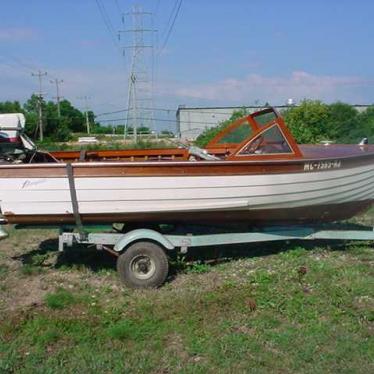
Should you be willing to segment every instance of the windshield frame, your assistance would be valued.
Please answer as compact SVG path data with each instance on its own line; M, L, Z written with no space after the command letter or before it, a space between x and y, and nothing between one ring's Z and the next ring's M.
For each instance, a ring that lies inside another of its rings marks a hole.
M295 140L286 125L283 119L277 111L272 108L267 108L265 109L251 114L235 121L230 125L219 133L210 141L206 147L207 150L226 150L227 160L241 160L257 158L267 159L268 158L283 158L287 159L292 158L299 158L303 156ZM288 153L248 154L239 154L246 147L255 139L270 128L276 125L285 139L292 152ZM240 143L220 143L220 140L227 136L231 132L246 122L251 127L252 131L250 136L245 139ZM259 122L256 118L267 113L274 113L274 119L266 123Z

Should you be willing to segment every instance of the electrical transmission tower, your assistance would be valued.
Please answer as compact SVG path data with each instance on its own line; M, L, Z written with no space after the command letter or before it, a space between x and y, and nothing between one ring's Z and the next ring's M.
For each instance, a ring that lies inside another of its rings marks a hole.
M134 5L130 12L123 14L122 21L124 26L119 35L125 34L125 40L130 39L132 44L124 46L124 54L127 58L126 50L130 50L130 60L127 66L129 66L128 79L128 94L127 119L125 129L125 136L129 126L133 127L133 133L134 141L137 142L138 132L138 128L142 126L152 129L154 120L153 109L154 65L154 34L157 30L153 30L153 14L149 12L144 12L140 5ZM131 25L130 28L125 28L127 24Z
M42 77L47 75L47 72L42 73L40 70L36 73L32 73L32 76L38 77L39 83L38 102L38 119L39 135L40 141L43 141L44 136L43 135L43 125L42 106L43 97L42 84Z
M57 104L58 118L62 117L61 116L60 103L60 99L64 98L61 96L60 95L60 90L59 86L62 82L63 84L63 80L58 80L56 77L54 80L50 80L50 83L55 84L56 88L56 96L54 97L56 100Z

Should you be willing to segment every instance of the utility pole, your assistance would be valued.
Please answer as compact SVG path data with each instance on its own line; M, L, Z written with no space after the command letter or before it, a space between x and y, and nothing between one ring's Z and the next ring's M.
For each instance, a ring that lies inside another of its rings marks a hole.
M87 134L90 134L90 125L88 113L89 110L88 101L91 98L87 96L82 96L84 97L79 97L78 99L84 100L85 106L85 114L86 126Z
M47 75L47 72L42 73L39 69L38 73L32 73L32 76L38 77L39 81L39 85L38 102L38 116L39 136L41 142L44 138L43 133L43 127L42 108L43 93L42 90L42 77Z
M132 35L132 43L123 47L125 52L127 48L132 51L131 59L127 65L130 66L128 74L128 91L127 120L125 126L124 138L126 138L126 132L129 125L133 127L133 136L134 142L137 142L138 134L138 127L141 125L153 127L153 92L154 50L153 35L157 30L153 30L153 14L148 12L144 12L140 6L133 6L131 11L122 15L122 22L124 26L126 17L130 18L131 27L119 31L119 38L123 34Z
M56 96L54 97L56 100L57 104L58 118L62 117L61 116L60 103L60 99L64 98L61 95L60 97L60 92L59 85L65 81L61 80L58 80L56 77L54 80L50 80L50 83L56 85Z

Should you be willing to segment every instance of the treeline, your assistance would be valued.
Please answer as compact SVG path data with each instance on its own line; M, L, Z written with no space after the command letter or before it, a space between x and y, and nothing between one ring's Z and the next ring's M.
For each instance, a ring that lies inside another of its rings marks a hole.
M87 129L86 118L85 113L74 107L70 101L66 100L60 101L60 116L58 111L58 107L55 102L42 100L43 130L45 142L65 142L73 139L73 134L86 133ZM33 94L30 99L22 105L19 101L12 101L0 102L0 113L24 113L26 120L26 134L35 140L39 140L39 97ZM112 126L114 125L103 125L96 121L94 112L88 110L88 117L91 134L124 134L125 130L128 136L133 135L133 129L130 125L125 129L125 125ZM137 128L138 134L152 134L151 128L142 125ZM160 132L160 136L169 137L175 135L170 131L164 130Z
M374 105L370 106L365 110L361 112L354 107L345 103L339 102L328 105L318 101L305 100L298 106L286 110L282 113L288 126L299 143L317 143L323 140L330 140L336 143L357 143L365 137L369 137L369 142L374 142Z
M72 133L83 133L87 131L85 113L76 108L67 100L60 101L60 114L59 116L57 104L51 101L46 101L42 100L43 128L45 141L69 141L72 137ZM26 134L37 141L39 136L38 115L39 97L33 94L30 99L22 105L17 101L12 101L0 102L0 113L24 113L26 120ZM113 131L111 127L102 126L95 122L95 116L92 111L88 111L88 117L92 133L110 133Z
M337 143L357 143L365 137L369 137L369 142L374 143L374 105L361 112L354 107L348 104L340 102L330 104L326 104L320 101L310 100L304 100L297 106L289 108L283 111L282 114L287 124L298 143L317 143L323 140L330 140ZM221 123L216 127L207 129L196 139L196 144L203 147L220 131L226 127L234 120L248 114L247 110L245 108L234 113L230 119Z

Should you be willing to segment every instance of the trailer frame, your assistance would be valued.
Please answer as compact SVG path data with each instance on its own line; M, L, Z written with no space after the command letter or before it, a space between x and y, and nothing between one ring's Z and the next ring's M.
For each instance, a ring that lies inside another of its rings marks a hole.
M181 253L187 253L188 249L194 247L200 247L235 244L277 241L302 240L333 240L374 241L374 228L369 229L363 226L359 229L348 229L337 229L336 225L329 229L324 226L298 226L282 227L276 226L241 232L210 234L194 234L193 232L186 234L164 234L156 230L145 228L135 229L125 233L88 233L82 239L81 233L61 231L59 237L59 251L63 251L66 246L70 247L75 244L97 245L98 249L103 249L108 246L113 246L113 252L119 254L129 246L135 242L142 241L151 241L157 243L165 249L170 251L179 249Z
M226 228L216 228L216 232L206 227L184 226L182 231L174 230L169 233L165 233L157 229L148 227L131 229L126 232L122 229L118 231L103 232L104 228L100 226L90 231L90 225L82 226L69 226L59 227L58 251L63 252L66 247L72 247L76 244L95 246L97 250L104 250L117 257L117 268L120 278L127 286L139 288L157 287L163 284L167 278L169 266L169 256L172 252L187 253L190 248L250 243L256 243L280 241L303 240L307 241L318 240L325 240L374 241L374 227L359 225L338 223L325 225L285 226L275 226L261 227L244 230L236 228L237 232ZM0 240L8 236L1 226L7 223L5 219L0 219ZM33 226L16 225L16 228L32 228ZM47 229L55 226L42 226Z

